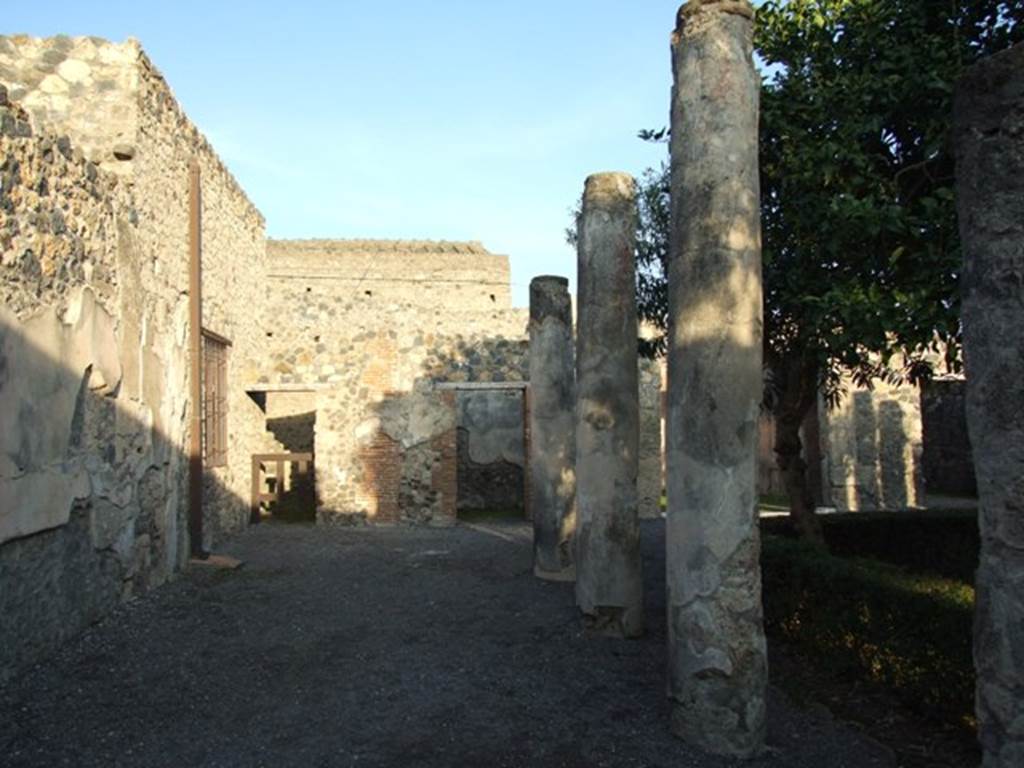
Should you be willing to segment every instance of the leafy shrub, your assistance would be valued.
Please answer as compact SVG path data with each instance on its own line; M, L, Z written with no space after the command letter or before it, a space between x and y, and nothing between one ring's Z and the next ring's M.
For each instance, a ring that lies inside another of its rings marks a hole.
M980 544L976 512L972 510L961 511L832 514L820 516L827 545L832 554L843 557L863 557L893 563L919 573L932 573L973 585ZM768 533L791 537L795 535L788 517L764 518L761 529Z
M782 638L835 670L879 683L925 714L944 721L961 725L973 723L974 675L972 653L973 587L944 578L913 575L891 565L867 560L838 558L798 541L776 536L765 536L762 559L765 618L768 631Z

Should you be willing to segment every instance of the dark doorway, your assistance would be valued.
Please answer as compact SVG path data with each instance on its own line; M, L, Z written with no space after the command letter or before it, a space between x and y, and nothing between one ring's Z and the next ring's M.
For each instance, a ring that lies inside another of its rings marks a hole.
M511 517L522 519L525 515L526 445L524 423L524 390L522 386L493 386L477 385L473 388L459 389L457 395L457 512L460 519L470 519Z
M261 497L258 512L260 518L292 523L310 523L316 521L317 500L314 469L316 414L315 391L272 391L265 394L265 404L268 453L254 458L253 473L254 494L258 492ZM254 517L257 512L254 501Z

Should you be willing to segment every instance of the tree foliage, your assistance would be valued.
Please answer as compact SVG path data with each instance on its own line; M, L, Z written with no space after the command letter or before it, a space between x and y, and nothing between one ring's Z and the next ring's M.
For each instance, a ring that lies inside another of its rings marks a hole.
M761 147L768 359L809 353L817 359L827 394L835 394L838 368L848 368L863 385L882 374L896 375L888 365L894 352L907 352L905 372L912 381L930 373L922 353L938 338L948 343L947 363L955 367L959 338L958 279L961 259L953 194L954 172L950 138L953 86L964 68L982 56L1006 47L1018 31L1011 22L1024 13L1023 2L906 0L772 0L759 10L756 38L758 54L777 72L763 89Z
M959 343L958 284L960 257L953 193L953 160L949 142L953 87L962 70L982 56L1004 49L1023 37L1024 0L1004 2L993 0L769 0L758 9L755 46L770 75L763 87L760 143L764 261L766 360L771 363L796 355L812 355L819 364L820 385L831 398L839 396L840 371L850 370L859 383L868 385L876 377L919 379L930 374L925 354L943 340L949 366L956 368ZM638 297L643 318L663 328L666 315L665 267L668 256L668 167L645 171L640 190L641 225L638 246ZM665 129L639 133L644 140L664 141ZM901 371L888 366L896 352L907 353Z
M950 369L958 368L960 337L958 281L961 259L953 192L954 171L950 134L954 85L965 67L1024 38L1024 0L767 0L756 13L755 49L769 74L762 87L760 146L764 272L766 392L778 424L776 450L796 514L799 493L810 506L800 453L799 426L821 391L833 405L843 394L843 373L850 373L857 384L867 386L880 377L895 383L927 378L940 351ZM637 292L642 318L664 329L669 230L669 168L664 165L647 171L641 180ZM640 132L645 141L665 141L666 130ZM654 353L664 348L663 338L646 349Z

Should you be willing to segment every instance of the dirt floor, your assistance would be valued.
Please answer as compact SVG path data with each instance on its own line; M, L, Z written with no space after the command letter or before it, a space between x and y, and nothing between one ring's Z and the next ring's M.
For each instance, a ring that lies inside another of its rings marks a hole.
M446 529L327 529L267 524L236 538L224 551L246 561L239 571L192 570L172 584L130 604L50 659L0 689L0 766L563 766L570 768L609 766L862 768L897 765L892 750L836 720L822 707L795 708L783 693L772 689L768 754L744 764L711 757L689 748L667 732L668 705L663 692L665 665L663 523L643 524L649 633L641 640L624 642L582 634L569 585L542 583L531 575L530 531L525 525L485 523Z

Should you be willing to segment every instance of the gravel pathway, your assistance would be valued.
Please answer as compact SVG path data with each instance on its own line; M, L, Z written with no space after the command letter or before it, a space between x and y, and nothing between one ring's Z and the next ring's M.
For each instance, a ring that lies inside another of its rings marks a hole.
M601 766L865 768L894 765L890 751L817 711L812 714L792 708L776 690L771 697L769 753L747 764L711 757L691 749L667 732L668 705L663 693L665 665L663 523L643 524L649 634L642 640L626 642L583 635L577 621L571 585L542 583L531 576L529 529L522 525L459 526L454 529L329 529L276 525L259 526L232 541L223 551L246 561L242 569L231 572L194 569L172 584L130 604L0 690L0 765L5 766L513 766L582 768Z

